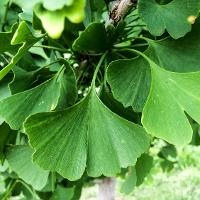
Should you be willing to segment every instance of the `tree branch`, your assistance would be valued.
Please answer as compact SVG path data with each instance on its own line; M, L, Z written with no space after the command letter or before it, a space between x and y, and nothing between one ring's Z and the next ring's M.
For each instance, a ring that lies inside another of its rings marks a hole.
M137 0L118 0L113 4L110 14L109 18L110 16L111 23L115 24L117 23L124 18L130 9L136 6Z

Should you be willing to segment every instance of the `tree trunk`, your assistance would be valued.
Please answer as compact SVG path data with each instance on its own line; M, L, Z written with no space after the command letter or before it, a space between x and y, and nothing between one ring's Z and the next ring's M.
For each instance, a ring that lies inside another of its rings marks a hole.
M115 178L104 178L99 184L98 199L99 200L114 200L115 198L115 188L116 182Z

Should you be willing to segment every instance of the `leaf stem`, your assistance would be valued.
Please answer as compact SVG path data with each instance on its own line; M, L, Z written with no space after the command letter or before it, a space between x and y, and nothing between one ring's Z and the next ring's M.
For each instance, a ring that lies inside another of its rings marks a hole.
M34 191L35 190L33 190L24 182L20 180L18 180L15 182L21 183L29 192L32 196L32 198L33 196L35 200L36 198L35 199L36 195Z
M17 183L16 179L15 181L12 181L10 188L8 190L2 198L2 200L7 200L12 191L16 185Z
M107 67L108 63L106 58L104 65L104 86L106 86L107 76Z
M135 49L123 49L134 53L135 53L141 56L145 59L146 59L148 63L149 63L151 67L156 66L158 65L154 62L143 53Z
M95 82L97 77L98 72L106 56L108 52L105 52L101 57L98 63L94 73L91 86L95 86Z
M52 175L52 192L56 191L55 190L56 176L55 172L52 171L51 173Z
M39 70L43 68L47 68L52 65L56 63L60 62L60 60L55 60L57 61L54 61L46 65L45 65L38 69Z
M118 56L123 59L129 59L127 57L116 51L113 51L113 53L114 53Z
M66 53L71 53L71 51L63 48L54 47L54 46L40 45L34 45L33 47L43 48L48 49L55 50Z

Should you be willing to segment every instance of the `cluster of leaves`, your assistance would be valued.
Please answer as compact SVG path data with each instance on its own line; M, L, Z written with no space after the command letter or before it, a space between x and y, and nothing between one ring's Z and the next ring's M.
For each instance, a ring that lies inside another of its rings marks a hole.
M122 188L123 193L130 193L136 185L140 185L152 166L153 159L148 153L151 142L155 137L160 138L173 145L183 145L191 143L199 145L199 139L197 131L200 120L200 64L198 59L200 55L200 21L198 17L200 6L199 0L138 0L136 9L130 10L124 20L114 25L109 19L109 12L113 3L109 1L97 0L62 0L58 1L38 0L29 1L25 0L1 0L0 5L0 60L0 159L2 163L0 178L0 194L2 199L7 199L11 196L18 196L22 199L79 199L83 185L97 177L110 176L120 176L127 177Z

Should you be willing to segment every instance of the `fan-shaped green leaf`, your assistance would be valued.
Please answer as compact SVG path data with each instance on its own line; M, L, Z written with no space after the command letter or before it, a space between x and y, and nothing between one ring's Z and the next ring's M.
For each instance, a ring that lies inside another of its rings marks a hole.
M37 4L34 9L35 13L37 16L41 21L44 28L47 32L49 36L55 39L59 38L61 35L64 29L64 26L65 18L68 18L71 22L75 23L79 23L83 21L84 15L85 0L77 0L72 3L73 4L68 5L67 4L67 2L65 3L67 6L62 7L61 9L55 10L48 10L43 8L42 4ZM49 6L46 7L50 8Z
M81 34L75 41L73 45L73 49L76 51L86 51L99 52L103 52L108 49L108 39L105 27L102 23L98 23L96 22L91 24L81 33Z
M153 62L150 62L152 70L152 80L150 93L146 104L144 108L143 113L142 122L146 130L153 135L160 138L164 139L170 143L177 145L182 145L186 144L190 142L192 138L192 128L186 116L185 112L191 116L195 120L200 123L200 84L199 86L200 78L200 72L182 73L169 72L161 68Z
M192 118L199 122L197 117L199 112L198 107L199 103L198 82L198 73L186 73L182 74L170 72L163 69L162 68L174 71L181 72L197 71L200 67L198 60L199 56L200 48L196 42L200 40L199 34L200 27L198 22L194 27L192 32L183 38L176 40L168 38L159 41L147 40L150 46L143 55L151 65L151 91L144 109L142 122L147 131L153 135L166 140L171 143L179 145L189 143L192 136L192 130L184 111L188 113ZM113 62L108 69L108 80L115 98L117 99L125 105L127 105L127 102L131 102L132 98L137 87L129 90L129 86L136 81L136 87L138 83L148 91L148 87L145 81L139 83L139 77L134 70L135 69L143 70L145 61L135 62L143 59L142 58L138 59L125 60ZM140 96L144 94L143 90L135 100L140 100ZM176 83L178 78L184 82ZM124 87L124 82L126 83L126 87ZM127 96L126 94L127 90L129 91ZM188 92L184 94L183 90ZM146 63L146 67L150 66ZM191 101L194 104L190 105ZM195 81L192 83L188 81Z
M49 111L55 109L56 106L59 98L59 88L60 86L55 77L38 86L32 89L19 93L18 93L0 101L0 116L4 118L6 122L10 125L12 129L19 129L26 118L30 115L39 112Z
M52 78L38 86L29 90L22 92L18 93L0 101L0 116L4 118L6 122L10 125L12 129L19 129L24 121L29 115L34 114L40 112L44 112L49 111L55 109L57 105L66 107L74 103L77 94L76 89L76 83L75 76L72 70L69 65L65 65L65 68L59 72Z
M174 0L169 3L165 5L161 5L156 2L156 0L139 0L139 13L146 23L148 28L148 29L153 35L158 36L162 35L166 29L172 37L176 39L182 37L188 32L191 30L191 24L188 19L191 16L197 17L199 12L200 4L199 0Z
M57 171L62 175L70 180L80 179L86 167L87 172L89 176L96 177L101 175L112 176L119 172L121 167L125 167L133 165L141 154L146 151L149 145L149 138L142 128L118 116L110 111L100 100L97 95L93 86L87 96L80 102L74 106L63 111L37 114L29 117L25 123L25 130L29 137L30 142L32 146L36 151L33 156L34 162L38 163L43 168Z

